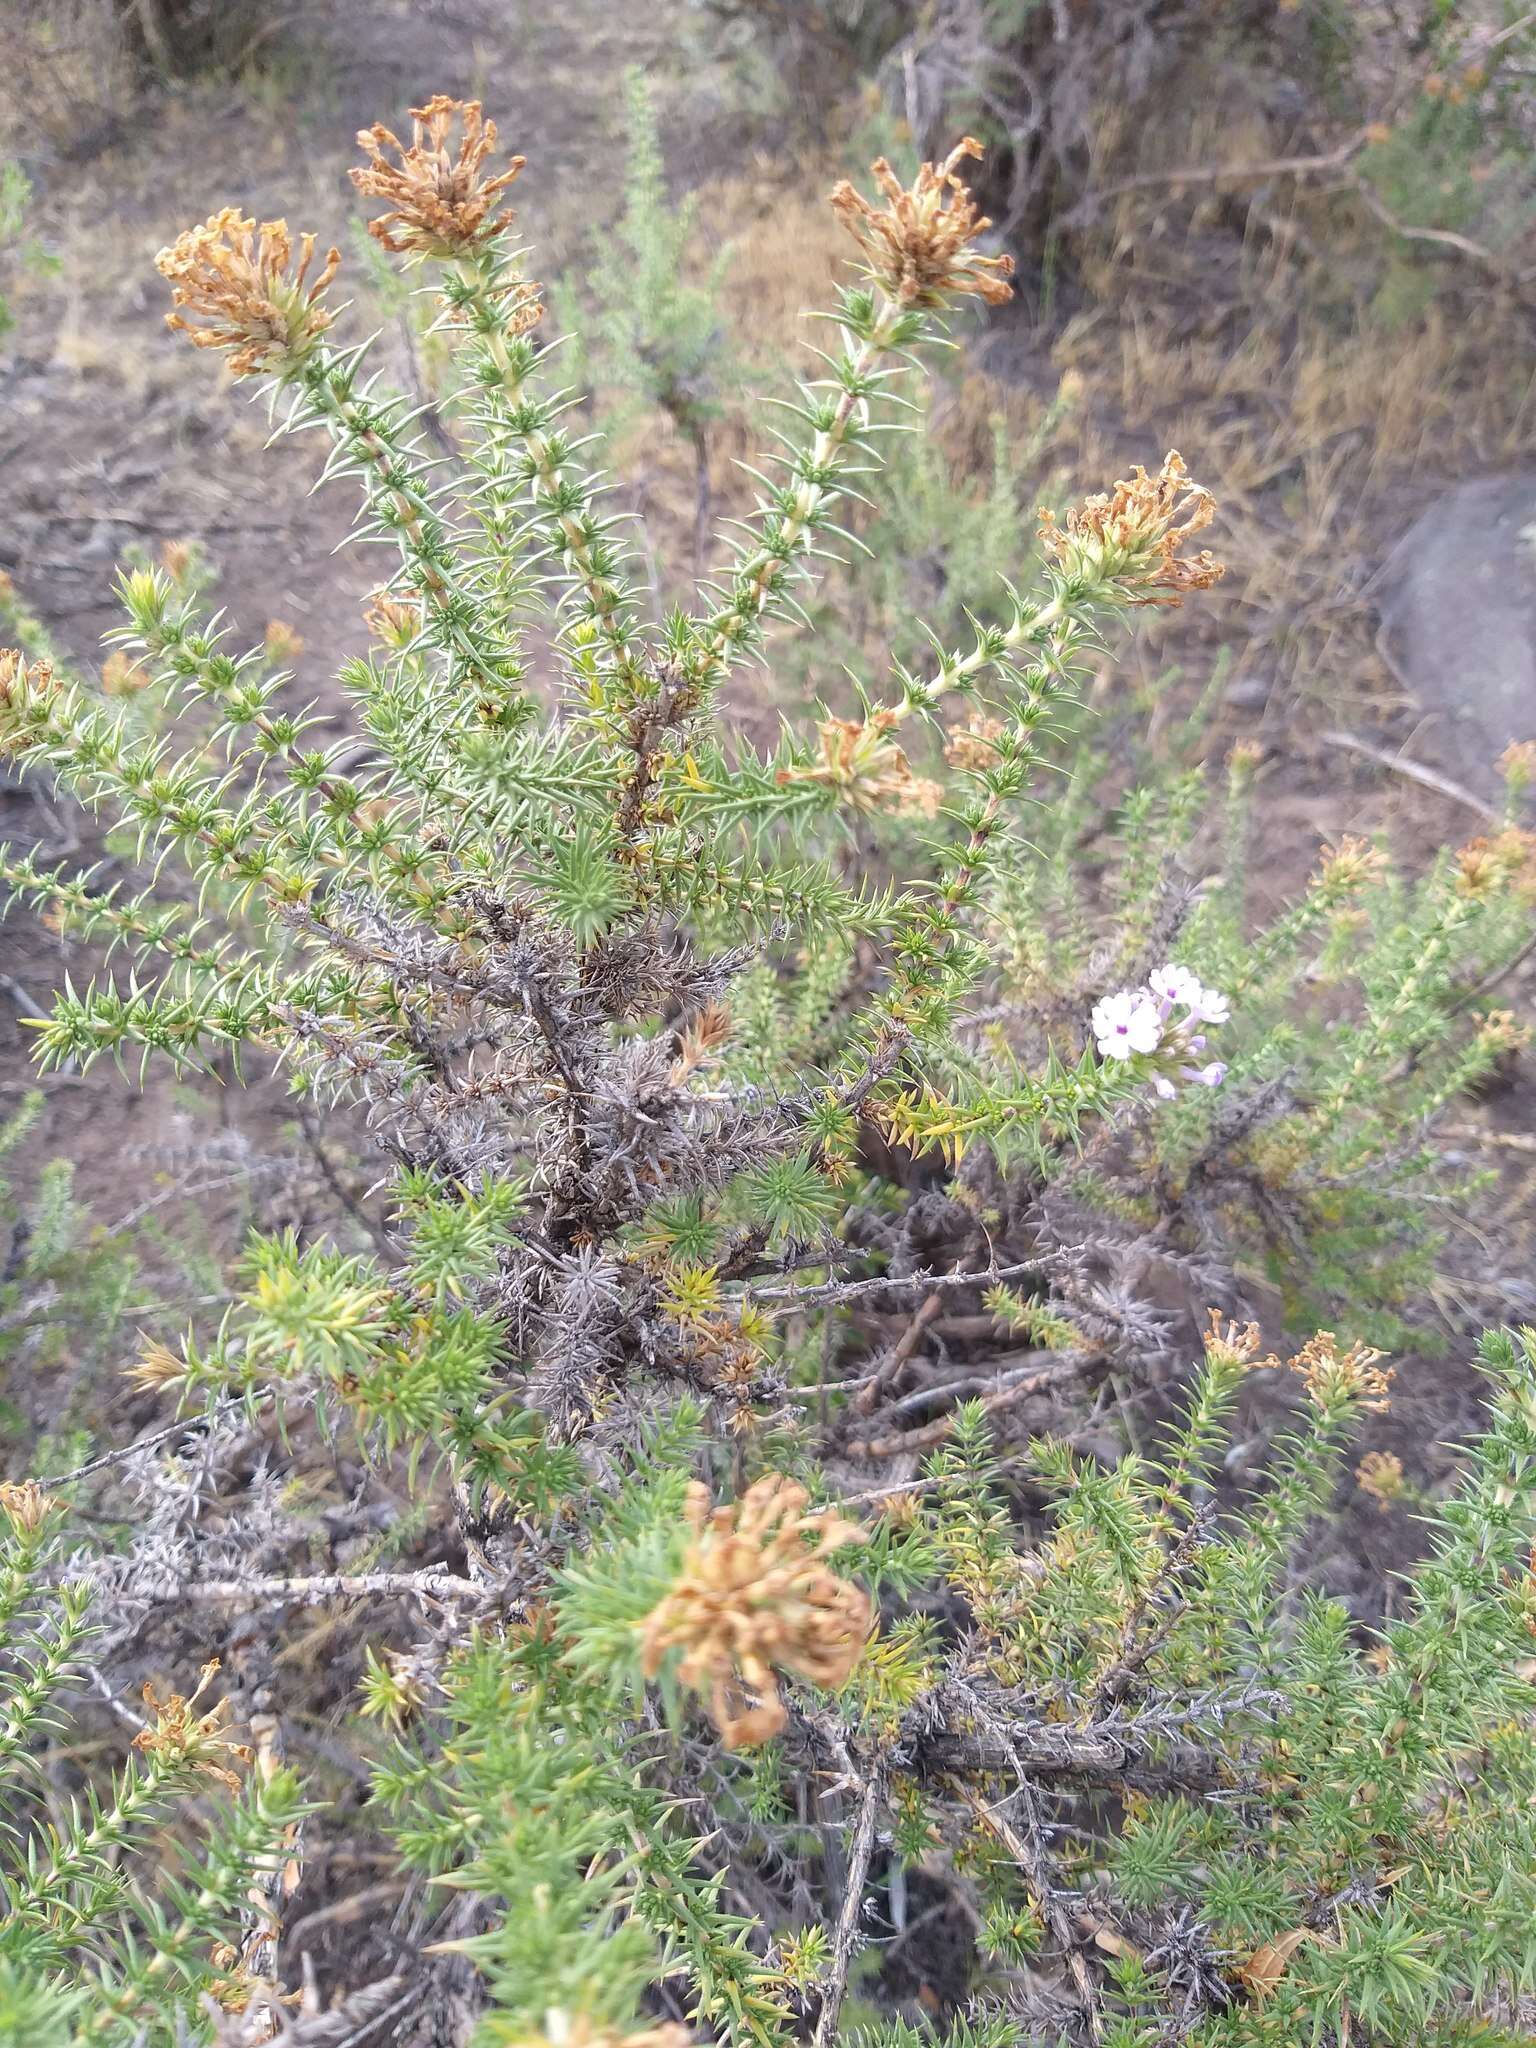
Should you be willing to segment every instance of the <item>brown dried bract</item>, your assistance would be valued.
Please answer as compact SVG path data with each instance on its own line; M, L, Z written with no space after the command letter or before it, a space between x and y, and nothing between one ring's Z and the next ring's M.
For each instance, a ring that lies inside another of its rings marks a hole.
M853 809L867 813L883 810L934 818L946 794L941 783L916 776L902 748L887 736L899 721L896 712L881 708L862 721L831 719L817 725L821 759L814 765L780 770L777 779L781 786L812 782L831 789Z
M229 351L231 369L238 377L263 372L292 373L311 352L334 317L318 302L340 266L340 252L332 246L312 284L307 282L315 248L314 234L300 236L297 252L285 221L257 223L228 207L182 235L156 258L157 267L170 283L176 310L166 316L170 328L186 333L195 346Z
M253 1753L249 1747L232 1740L227 1730L232 1706L226 1697L206 1713L196 1713L197 1703L220 1668L219 1659L212 1659L202 1667L197 1685L189 1697L172 1692L161 1700L152 1681L143 1686L143 1699L155 1720L134 1739L133 1748L178 1769L188 1769L238 1791L240 1781L231 1761L249 1761Z
M497 140L496 124L484 118L481 103L438 95L412 111L413 137L408 147L381 123L359 132L356 140L369 155L368 165L351 169L351 179L360 193L385 200L389 209L369 225L369 233L390 252L455 257L482 246L515 218L510 207L496 213L496 203L517 177L527 160L513 155L506 170L491 178L483 175L484 165ZM457 123L459 131L456 153L450 153L450 136ZM386 150L399 157L398 165L387 160Z
M992 222L982 214L956 167L965 159L981 159L984 146L967 135L942 164L924 163L911 188L904 187L884 157L876 161L871 170L887 202L883 210L870 203L847 180L837 184L830 201L840 221L862 246L872 276L900 305L937 308L951 295L973 294L996 306L1012 298L1013 258L979 256L973 244Z
M857 1666L872 1625L871 1602L863 1588L836 1575L823 1561L834 1549L863 1540L860 1529L827 1511L806 1515L806 1490L779 1474L756 1481L735 1505L710 1510L707 1489L691 1487L687 1515L695 1534L676 1584L643 1623L643 1670L654 1677L672 1649L685 1651L677 1670L682 1684L707 1695L709 1711L728 1749L757 1745L780 1731L788 1717L775 1674L786 1671L828 1688L843 1684Z
M1195 556L1180 555L1181 545L1212 522L1216 503L1210 492L1192 482L1182 456L1171 450L1155 478L1138 465L1129 479L1117 481L1111 494L1097 494L1069 514L1064 530L1049 510L1041 509L1039 533L1048 555L1071 574L1083 572L1118 585L1132 603L1178 606L1185 591L1209 588L1223 576L1226 568L1205 549Z

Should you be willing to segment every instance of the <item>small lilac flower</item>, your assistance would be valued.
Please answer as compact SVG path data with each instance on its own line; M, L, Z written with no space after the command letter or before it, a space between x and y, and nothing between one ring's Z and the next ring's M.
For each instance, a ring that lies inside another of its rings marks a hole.
M1149 978L1149 985L1153 994L1169 1006L1182 1005L1193 1011L1197 1009L1203 991L1201 983L1191 971L1177 964L1171 963L1153 971Z
M1191 1019L1219 1025L1227 1021L1230 1013L1229 1000L1223 992L1202 985L1199 990L1198 1002L1191 1006Z
M1177 1091L1171 1079L1162 1074L1154 1074L1153 1083L1156 1093L1161 1099L1170 1100L1175 1098Z
M1105 1058L1125 1059L1137 1054L1149 1054L1156 1051L1161 1040L1164 1020L1144 990L1123 990L1096 1003L1091 1014L1091 1025L1100 1055Z
M1225 1062L1213 1061L1198 1070L1186 1070L1190 1079L1199 1085L1213 1088L1221 1085L1227 1073L1227 1066Z

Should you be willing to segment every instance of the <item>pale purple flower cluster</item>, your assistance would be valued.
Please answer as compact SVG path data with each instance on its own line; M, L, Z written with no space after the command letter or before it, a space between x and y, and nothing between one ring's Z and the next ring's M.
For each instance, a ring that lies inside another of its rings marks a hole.
M1224 1024L1230 1014L1227 996L1206 986L1187 968L1171 963L1152 972L1145 986L1118 992L1101 1000L1092 1010L1091 1025L1100 1056L1107 1061L1139 1057L1153 1063L1152 1080L1158 1094L1168 1100L1176 1094L1179 1080L1211 1088L1220 1085L1228 1069L1220 1060L1195 1065L1194 1058L1207 1047L1203 1026Z

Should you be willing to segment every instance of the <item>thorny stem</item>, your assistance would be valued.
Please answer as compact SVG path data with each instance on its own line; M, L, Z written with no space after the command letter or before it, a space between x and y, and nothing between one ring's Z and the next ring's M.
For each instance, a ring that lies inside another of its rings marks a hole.
M1061 1950L1093 2042L1103 2039L1104 2019L1101 2004L1079 1945L1076 1931L1057 1895L1056 1875L1045 1841L1036 1792L1020 1769L1016 1787L1001 1805L1017 1804L1025 1818L1025 1832L1021 1834L975 1787L964 1787L963 1797L981 1826L994 1836L1012 1859L1030 1895L1032 1903Z
M958 917L986 865L992 839L1003 809L1004 798L993 788L972 824L967 842L933 908L921 897L908 896L906 915L895 936L912 936L920 926L932 926L932 943L914 953L875 1007L878 1034L858 1073L844 1087L838 1098L843 1109L857 1111L891 1073L914 1040L914 1029L901 1015L910 1002L938 984L955 943ZM1012 631L1016 642L1048 635L1042 666L1050 669L1062 659L1078 621L1077 611L1060 592L1050 603ZM1027 731L1027 713L1038 712L1044 697L1039 685L1026 685L1028 697L1015 718L1015 726Z
M494 287L497 257L492 253L460 258L455 271L463 287L463 305L474 316L475 330L500 381L493 389L497 424L521 443L532 475L534 504L549 515L563 538L566 553L593 619L622 678L631 685L645 674L643 656L632 636L626 613L627 594L594 557L589 532L592 516L588 495L569 460L562 460L548 431L546 408L535 406L528 396L526 371L512 357L502 299Z
M843 1896L834 1933L831 1960L821 1996L821 2006L813 2038L814 2048L828 2048L835 2039L849 1972L859 1939L859 1925L865 1898L865 1885L877 1838L877 1824L886 1789L886 1765L879 1758L871 1766L863 1787L847 1858Z
M426 481L405 468L402 452L393 447L381 429L383 423L358 403L338 362L324 350L318 350L304 372L304 388L317 413L328 422L341 445L355 453L372 473L368 494L389 525L398 532L401 550L416 578L445 649L466 661L483 683L501 691L507 687L504 656L484 647L472 624L477 612L471 597L453 579L425 534L421 512L429 497Z
M767 610L783 571L809 548L818 515L837 494L835 484L802 477L777 538L767 539L738 571L739 588L729 602L704 623L691 668L700 688L724 676L734 651ZM868 403L861 389L892 347L891 339L903 309L883 294L873 324L845 372L847 382L829 423L815 432L807 466L815 473L837 470L860 406Z

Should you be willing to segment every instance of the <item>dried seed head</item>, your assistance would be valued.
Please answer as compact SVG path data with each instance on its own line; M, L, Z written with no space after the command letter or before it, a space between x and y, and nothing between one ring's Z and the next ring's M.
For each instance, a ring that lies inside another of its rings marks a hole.
M1171 450L1155 478L1138 465L1128 480L1117 481L1112 493L1095 495L1069 514L1064 530L1049 510L1041 508L1039 533L1047 554L1067 573L1114 584L1131 604L1180 605L1184 591L1210 588L1226 571L1205 549L1195 556L1181 556L1179 549L1188 538L1211 524L1215 507L1211 493L1191 481L1181 455Z
M134 695L151 684L152 677L147 668L120 649L115 649L103 663L100 678L104 693L110 697L124 697Z
M248 1746L232 1741L227 1729L232 1708L228 1698L219 1700L209 1712L198 1714L194 1708L221 1665L216 1658L202 1666L197 1686L189 1697L172 1692L161 1700L152 1681L143 1686L143 1699L155 1720L134 1739L133 1747L145 1754L162 1759L173 1768L189 1769L238 1791L240 1781L230 1761L248 1761L253 1753Z
M495 212L497 200L515 180L526 160L521 155L510 158L507 170L487 179L482 170L498 138L495 122L484 119L480 101L461 102L440 94L412 111L413 135L409 147L380 123L358 132L358 144L370 155L368 165L351 169L350 176L359 193L387 201L388 210L369 225L369 233L389 251L450 259L483 246L514 219L510 208ZM459 129L456 153L450 153L450 136L456 124ZM398 165L387 160L386 150L398 156Z
M1500 1056L1520 1051L1529 1043L1532 1035L1531 1027L1518 1020L1514 1012L1508 1009L1495 1009L1485 1013L1478 1021L1477 1038L1487 1051Z
M705 1488L691 1488L688 1513L695 1535L675 1585L643 1623L643 1669L654 1677L671 1650L683 1649L677 1675L684 1685L707 1695L710 1714L728 1748L752 1747L777 1733L788 1719L775 1674L788 1671L830 1688L846 1681L859 1661L871 1628L871 1603L863 1588L836 1575L823 1561L832 1550L863 1539L860 1529L828 1512L804 1513L809 1498L803 1488L778 1474L758 1480L735 1505L710 1510Z
M33 1479L17 1482L0 1482L0 1509L18 1535L35 1534L53 1514L62 1508L63 1502L47 1494Z
M942 164L924 163L910 189L903 186L884 157L871 167L887 203L883 210L870 203L846 180L831 192L832 209L863 250L870 275L899 305L926 308L941 307L950 295L973 294L996 306L1011 299L1012 257L977 255L974 244L992 222L981 214L957 167L964 159L981 159L984 147L972 137L964 137Z
M284 221L257 223L228 207L182 235L156 258L157 267L170 284L176 310L166 316L169 327L186 333L195 346L229 351L231 369L238 377L260 373L291 376L309 356L333 318L319 300L340 266L340 252L332 246L314 283L306 285L315 247L314 234L300 236L296 263L293 240Z
M407 647L419 636L422 626L422 615L419 602L407 596L402 597L386 588L374 593L364 609L364 622L371 634L385 644L400 650Z
M1496 764L1512 795L1522 795L1536 780L1536 740L1510 742Z
M124 1369L124 1376L137 1388L158 1394L185 1381L188 1369L186 1360L159 1340L146 1340L141 1356L136 1362Z
M883 810L934 818L945 794L942 784L915 775L902 748L887 736L897 722L897 714L887 709L874 712L866 721L829 720L817 726L821 757L817 765L780 770L777 780L782 786L804 781L828 787L854 810L867 813Z

